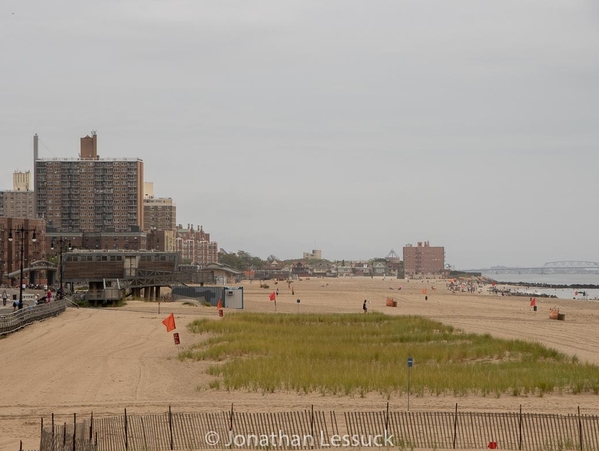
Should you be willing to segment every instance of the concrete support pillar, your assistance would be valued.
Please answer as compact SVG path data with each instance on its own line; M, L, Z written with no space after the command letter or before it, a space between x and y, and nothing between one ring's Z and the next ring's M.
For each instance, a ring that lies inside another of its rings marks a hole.
M147 301L151 300L150 299L150 291L151 287L145 287L143 288L144 292L144 299Z

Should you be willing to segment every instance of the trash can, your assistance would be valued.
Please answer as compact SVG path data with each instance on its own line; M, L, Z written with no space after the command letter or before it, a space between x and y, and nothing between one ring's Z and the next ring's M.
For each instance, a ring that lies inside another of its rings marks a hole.
M219 309L218 311L219 317L224 317L224 311L223 309Z
M533 311L537 312L535 311L537 311L537 307L535 304L533 307Z

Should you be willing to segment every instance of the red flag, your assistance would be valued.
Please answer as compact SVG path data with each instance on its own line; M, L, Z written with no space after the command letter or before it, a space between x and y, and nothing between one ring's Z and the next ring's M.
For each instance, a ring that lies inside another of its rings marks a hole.
M276 293L273 291L270 295L269 297L270 301L275 301L276 299Z
M166 326L167 330L167 332L169 332L175 329L176 329L174 316L172 312L168 317L163 320L162 323Z
M427 294L427 290L425 287L422 291L422 294Z
M219 298L217 305L217 310L219 310L223 308L222 305L222 299Z
M530 305L532 307L536 305L536 298L531 298Z

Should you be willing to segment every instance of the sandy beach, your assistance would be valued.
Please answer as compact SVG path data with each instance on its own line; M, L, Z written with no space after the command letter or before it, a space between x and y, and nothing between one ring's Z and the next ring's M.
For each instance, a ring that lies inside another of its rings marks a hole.
M364 398L315 394L234 392L218 391L207 388L212 378L204 373L210 362L178 361L178 351L204 338L188 332L185 326L198 317L219 318L216 309L180 302L161 304L159 313L157 304L130 300L124 308L69 309L62 315L27 327L0 340L2 393L0 403L0 450L17 450L21 439L25 450L39 448L40 417L48 422L52 412L58 422L71 421L73 413L83 416L99 416L121 414L126 407L129 413L162 413L170 406L179 411L226 411L233 403L238 411L263 411L304 409L310 406L331 410L383 410L387 399L378 394L370 394ZM530 311L528 297L507 297L485 294L453 293L446 289L444 281L409 281L386 278L347 278L343 279L311 279L293 282L294 296L285 282L268 281L269 289L260 288L258 281L244 283L245 312L276 312L268 295L278 287L277 313L336 312L361 312L364 299L368 300L369 310L395 315L421 315L475 333L487 333L499 338L517 338L539 342L585 361L599 365L599 302L549 299L537 299L538 312ZM583 413L599 414L599 396L591 394L576 395L555 393L543 396L515 396L485 397L471 395L463 397L439 396L411 397L410 410L452 410L457 402L462 410L496 411L517 411L521 406L525 412L573 413L579 405ZM182 345L175 346L171 333L167 333L160 321L173 312ZM392 409L405 409L406 396L394 395L389 400ZM549 320L549 308L556 306L567 316L565 321ZM387 297L393 297L399 305L395 308L385 306ZM421 293L426 286L428 299Z

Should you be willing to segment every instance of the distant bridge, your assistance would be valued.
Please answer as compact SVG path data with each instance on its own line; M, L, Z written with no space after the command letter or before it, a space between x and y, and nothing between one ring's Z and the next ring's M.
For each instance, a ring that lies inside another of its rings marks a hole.
M544 274L559 273L599 273L599 262L583 261L555 261L553 262L549 262L540 267L503 267L503 266L479 269L472 269L464 270L467 272L475 272L495 274L516 273Z
M552 262L545 263L544 268L574 268L591 269L589 268L599 269L599 262L581 261L558 261Z

